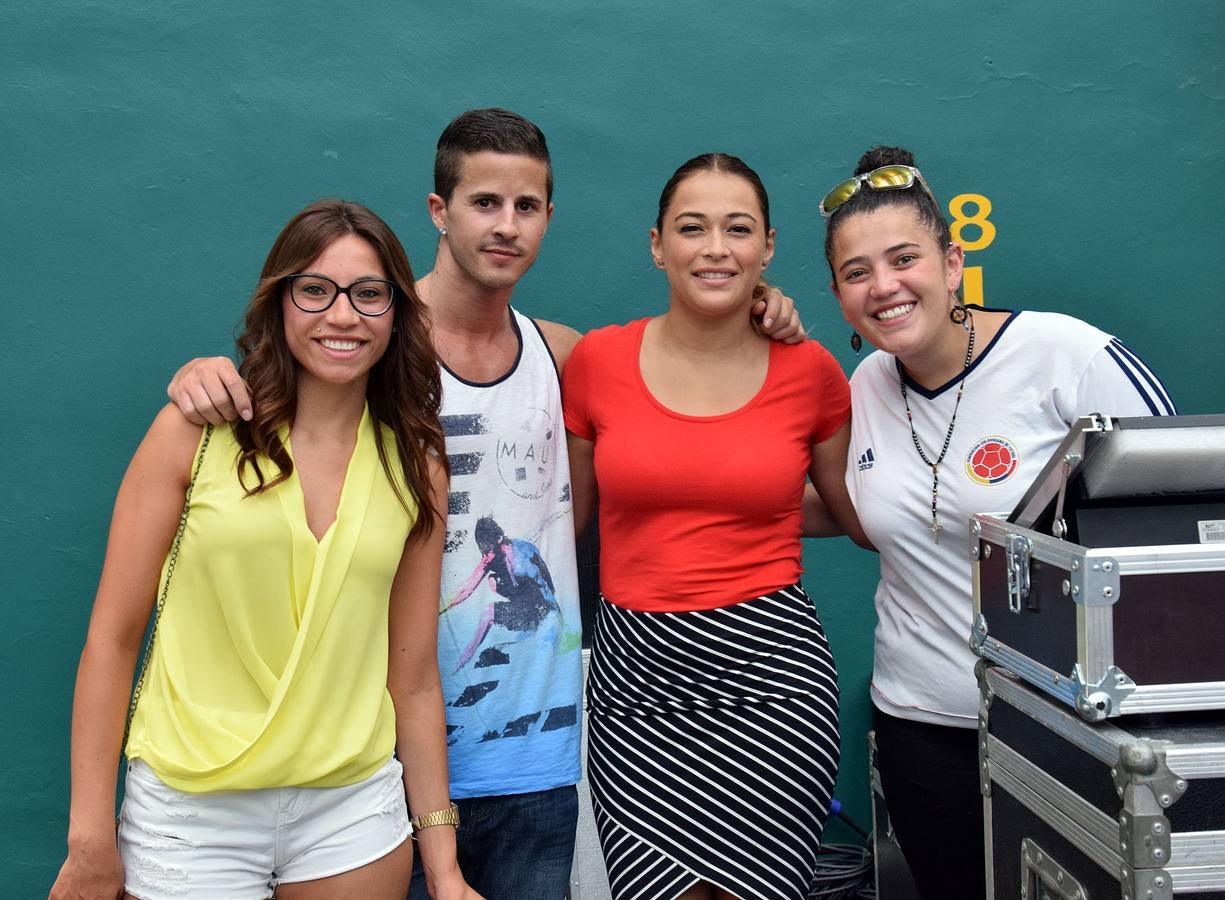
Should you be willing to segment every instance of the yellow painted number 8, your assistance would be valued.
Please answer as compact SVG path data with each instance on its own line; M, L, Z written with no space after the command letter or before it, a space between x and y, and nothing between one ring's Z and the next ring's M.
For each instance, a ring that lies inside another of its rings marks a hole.
M949 211L953 219L950 228L952 239L963 247L963 251L970 252L984 249L992 243L996 235L995 225L987 219L993 209L990 201L983 195L967 193L955 196L949 203ZM979 231L978 237L973 240L966 240L963 236L963 229L968 225L976 226ZM964 212L966 204L973 204L976 210L973 216L966 216Z
M991 203L984 195L965 193L955 196L949 203L949 212L953 219L950 228L952 240L958 243L967 253L983 249L992 243L996 235L995 225L988 219L992 209ZM963 270L963 289L964 299L967 304L982 306L984 301L982 266L966 266ZM978 228L978 237L973 240L965 240L963 229L968 225ZM974 205L975 211L973 215L967 216L964 211L967 204Z

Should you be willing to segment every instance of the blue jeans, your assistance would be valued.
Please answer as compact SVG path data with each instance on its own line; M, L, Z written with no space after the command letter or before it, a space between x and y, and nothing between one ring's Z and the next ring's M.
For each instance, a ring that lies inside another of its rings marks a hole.
M575 785L550 790L521 794L456 800L461 823L457 832L458 860L468 885L488 900L559 900L566 896L573 860L578 813L578 800ZM409 900L427 900L427 892L419 854L415 854Z

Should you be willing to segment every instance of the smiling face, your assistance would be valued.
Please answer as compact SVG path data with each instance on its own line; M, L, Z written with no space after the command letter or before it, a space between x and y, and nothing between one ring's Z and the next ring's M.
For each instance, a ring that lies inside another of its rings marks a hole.
M428 203L435 226L447 232L440 245L439 259L441 264L453 262L460 276L486 290L507 290L512 288L534 262L544 236L553 207L548 201L548 166L544 161L525 155L483 151L463 156L458 181L448 201L431 193Z
M286 341L299 367L299 381L314 379L331 384L350 384L359 380L363 389L370 370L383 355L388 345L394 321L395 307L378 318L357 314L347 294L340 294L326 311L315 313L304 312L292 303L287 285L283 290L282 305ZM361 279L387 279L388 275L374 247L367 240L352 234L345 234L328 245L302 272L325 276L343 288Z
M679 183L662 216L660 228L651 228L651 247L653 255L668 275L673 310L680 306L703 315L716 316L740 312L751 303L753 290L774 251L774 231L765 226L765 216L754 188L745 178L719 170L697 171Z
M906 365L934 357L959 344L964 352L964 332L948 320L952 294L960 283L964 253L957 244L942 248L911 206L891 204L866 213L850 213L848 218L838 221L832 244L833 291L847 321L873 345L898 357Z

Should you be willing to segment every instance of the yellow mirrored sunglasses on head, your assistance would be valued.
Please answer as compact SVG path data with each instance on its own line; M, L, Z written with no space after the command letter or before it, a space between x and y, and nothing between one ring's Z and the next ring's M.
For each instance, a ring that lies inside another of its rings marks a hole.
M828 217L858 193L861 185L866 184L869 188L879 191L908 189L917 182L939 210L939 205L919 170L912 166L899 164L883 166L855 176L837 185L826 194L819 206L822 217Z

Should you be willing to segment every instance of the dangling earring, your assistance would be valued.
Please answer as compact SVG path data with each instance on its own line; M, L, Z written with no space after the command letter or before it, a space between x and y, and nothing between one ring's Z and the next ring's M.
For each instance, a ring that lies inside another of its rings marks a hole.
M862 339L857 330L853 330L850 340L850 346L857 355L860 354L862 346Z
M445 226L438 228L440 236L445 237L447 234L447 230Z
M967 321L969 314L964 304L954 296L954 302L949 312L949 318L952 323L960 325L968 330Z

